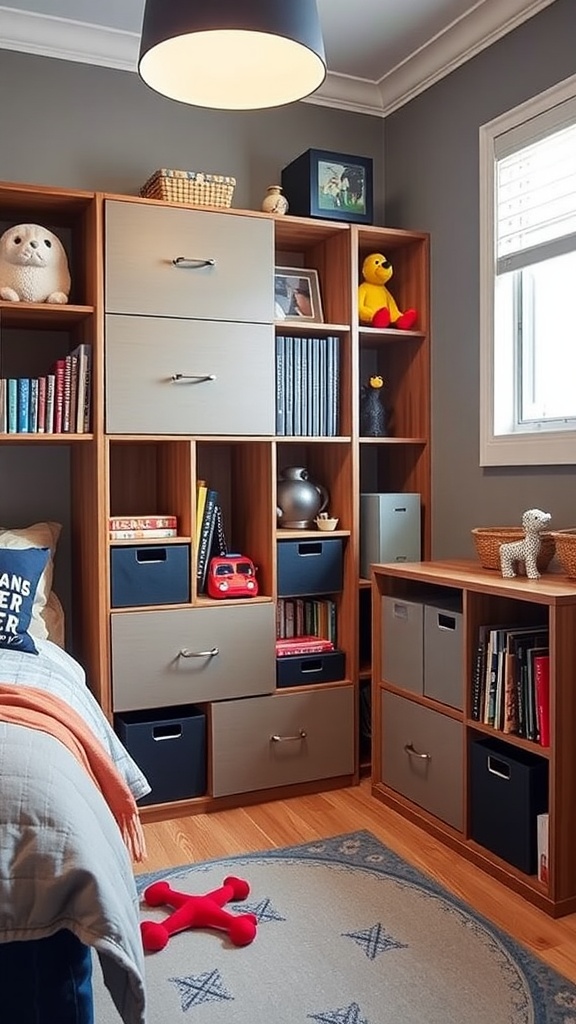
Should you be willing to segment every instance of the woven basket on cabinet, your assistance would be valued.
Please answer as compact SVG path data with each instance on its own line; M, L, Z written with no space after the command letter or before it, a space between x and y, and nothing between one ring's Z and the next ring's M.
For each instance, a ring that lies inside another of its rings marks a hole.
M236 183L234 177L182 170L158 169L139 190L142 197L195 205L230 208Z
M490 528L475 528L471 531L477 554L482 567L488 569L500 569L499 549L501 544L524 539L524 530L520 527L494 527ZM541 535L541 546L537 561L538 569L541 573L545 571L555 554L555 547L554 538L551 532L546 532Z
M557 557L564 571L569 578L576 579L576 528L565 530L551 532L555 542Z

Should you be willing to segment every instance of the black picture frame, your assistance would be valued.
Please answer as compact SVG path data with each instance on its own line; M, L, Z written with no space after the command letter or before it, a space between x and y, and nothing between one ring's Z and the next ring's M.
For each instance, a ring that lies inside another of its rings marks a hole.
M289 203L289 213L296 216L303 216L365 224L373 224L373 162L371 158L315 149L309 149L281 171L281 178L283 191Z

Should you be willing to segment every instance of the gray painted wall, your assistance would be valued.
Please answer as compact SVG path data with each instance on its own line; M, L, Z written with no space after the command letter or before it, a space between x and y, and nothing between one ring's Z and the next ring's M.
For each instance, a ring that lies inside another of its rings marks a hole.
M478 129L481 124L576 73L576 0L559 0L386 119L386 222L390 225L431 232L432 274L432 348L433 496L433 557L468 556L474 554L469 532L474 525L516 525L523 510L536 505L552 512L554 528L576 527L576 472L574 467L548 467L483 469L479 467L479 296Z
M135 74L0 50L0 180L137 195L140 187L158 167L186 168L232 175L238 178L233 207L258 210L267 185L278 182L281 168L310 147L374 158L375 222L383 224L383 121L299 102L274 111L229 113L193 108L164 99L144 86ZM0 524L14 527L50 517L64 524L56 567L55 587L70 614L71 608L69 578L69 461L66 447L10 446L0 450Z

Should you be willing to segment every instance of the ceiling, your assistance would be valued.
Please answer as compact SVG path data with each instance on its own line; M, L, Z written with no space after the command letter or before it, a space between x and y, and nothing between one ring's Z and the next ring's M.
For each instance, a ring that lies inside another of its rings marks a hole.
M368 0L318 0L329 71L325 83L307 102L384 117L484 48L556 0ZM0 8L0 48L132 71L136 69L144 0L17 0Z

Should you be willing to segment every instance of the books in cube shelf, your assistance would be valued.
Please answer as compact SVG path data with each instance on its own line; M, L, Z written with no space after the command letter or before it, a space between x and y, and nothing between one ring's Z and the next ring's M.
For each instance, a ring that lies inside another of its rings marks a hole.
M110 531L126 531L133 530L144 531L154 529L177 529L177 517L174 515L143 515L141 516L129 516L109 517L108 526Z
M109 530L109 540L143 540L177 537L177 528L154 529L140 529L122 530Z
M280 638L276 640L276 656L279 657L324 653L334 650L334 644L330 640L315 636L306 635L304 636L296 636L288 638Z

